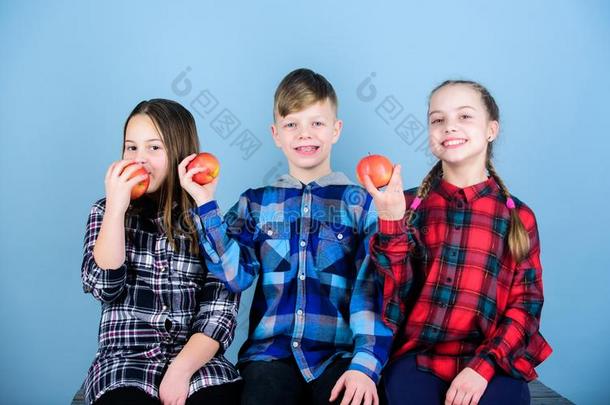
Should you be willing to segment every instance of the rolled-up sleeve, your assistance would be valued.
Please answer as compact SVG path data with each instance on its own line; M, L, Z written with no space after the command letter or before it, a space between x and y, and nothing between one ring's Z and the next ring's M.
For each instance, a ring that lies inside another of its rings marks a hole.
M96 299L106 303L114 300L121 295L125 287L127 267L125 263L117 269L103 269L96 264L93 255L93 251L97 238L99 234L105 210L105 200L100 200L94 204L90 212L87 223L84 241L84 249L81 275L84 293L91 293Z
M224 352L229 346L233 340L237 321L237 313L239 302L240 294L231 291L218 279L209 272L205 284L200 293L199 302L199 310L192 325L191 333L202 333L211 338L219 342L220 346L219 352Z

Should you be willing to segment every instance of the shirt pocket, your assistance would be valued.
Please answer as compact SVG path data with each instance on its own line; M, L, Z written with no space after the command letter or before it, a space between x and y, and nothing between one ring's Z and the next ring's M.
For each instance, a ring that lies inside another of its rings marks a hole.
M354 278L356 271L353 267L354 266L355 244L355 237L353 229L348 226L335 224L321 223L318 235L318 241L315 253L316 254L315 261L317 271L323 273L332 273L349 279Z
M282 222L268 222L260 224L260 258L263 272L286 272L290 270L290 260L291 256L290 247L290 224Z

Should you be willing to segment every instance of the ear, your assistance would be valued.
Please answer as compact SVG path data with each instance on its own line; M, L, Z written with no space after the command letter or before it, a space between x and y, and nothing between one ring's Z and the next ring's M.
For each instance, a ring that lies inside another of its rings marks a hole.
M500 127L499 121L493 120L491 121L490 121L488 125L487 136L487 140L490 142L494 141L497 137L499 133Z
M272 123L270 127L272 137L276 146L279 148L281 148L280 138L279 133L277 128L276 123Z
M334 124L333 133L332 144L334 144L339 140L343 126L343 121L338 119L337 119Z

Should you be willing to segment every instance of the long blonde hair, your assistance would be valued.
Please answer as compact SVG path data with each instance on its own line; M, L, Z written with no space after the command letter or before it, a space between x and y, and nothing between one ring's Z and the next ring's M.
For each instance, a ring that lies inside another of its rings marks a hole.
M486 155L486 168L490 176L494 178L506 200L507 206L510 212L510 223L507 243L511 254L514 260L518 263L525 258L529 251L530 247L530 243L529 236L517 212L514 202L508 189L497 172L492 162L493 152L493 141L488 144ZM431 91L430 98L437 91L445 86L454 85L467 85L480 93L482 99L490 120L499 122L499 109L494 99L486 88L480 84L472 81L458 80L447 80ZM442 177L442 161L439 160L424 178L416 193L416 201L420 202L426 198L434 184ZM407 210L405 215L407 226L410 226L416 209L418 204L413 204Z

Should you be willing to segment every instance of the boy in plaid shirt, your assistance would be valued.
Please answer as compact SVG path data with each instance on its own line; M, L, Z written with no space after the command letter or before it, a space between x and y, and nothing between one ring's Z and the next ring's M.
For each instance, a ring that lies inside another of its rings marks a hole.
M376 230L377 219L370 197L362 187L352 184L344 174L331 171L330 150L340 137L343 122L337 119L337 97L331 84L322 76L307 69L298 69L287 75L280 84L275 95L272 137L287 159L290 173L282 176L272 186L246 190L223 219L213 198L216 181L202 188L198 213L201 219L199 231L204 246L208 269L234 292L243 291L256 282L256 288L250 314L249 337L240 352L239 363L244 381L242 404L295 404L301 402L320 404L342 400L354 404L378 404L376 385L391 344L391 330L380 321L381 291L369 265L368 246L370 237Z

